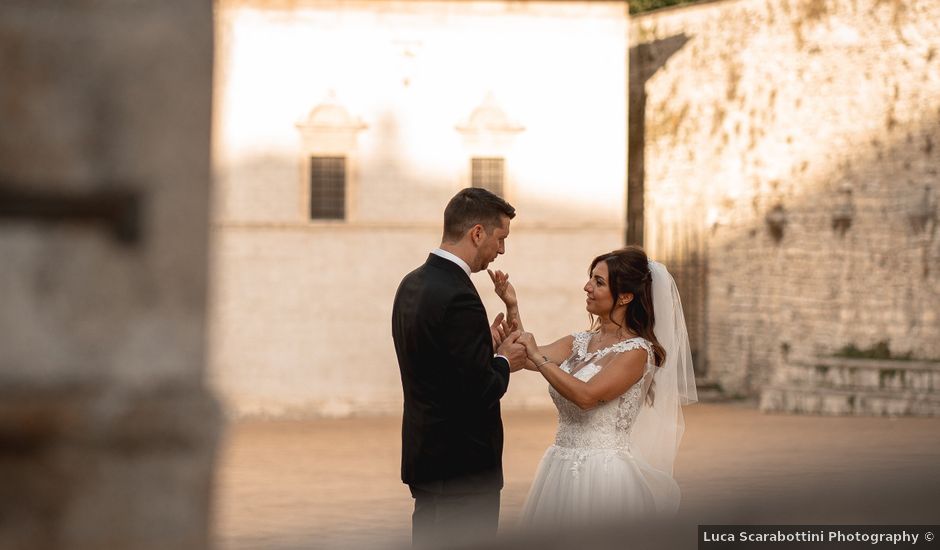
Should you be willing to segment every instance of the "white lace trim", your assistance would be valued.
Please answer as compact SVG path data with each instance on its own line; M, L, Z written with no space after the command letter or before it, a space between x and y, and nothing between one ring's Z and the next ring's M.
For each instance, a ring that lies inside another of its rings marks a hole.
M609 463L612 458L619 456L625 456L633 458L628 444L623 446L612 448L585 448L583 447L575 448L560 446L556 444L551 446L551 451L554 457L572 462L568 468L571 475L577 480L584 462L589 458L598 457L603 457L605 467Z
M589 353L587 350L591 337L596 333L589 331L584 331L573 334L574 338L572 345L572 350L574 354L583 360L590 359L598 359L612 352L623 352L641 348L647 351L648 355L648 362L652 361L653 354L651 344L645 339L641 337L635 337L620 341L610 346Z
M551 446L553 453L556 457L566 460L583 460L589 457L600 455L616 454L621 453L630 453L630 448L629 444L617 447L610 448L572 447L566 447L555 444Z

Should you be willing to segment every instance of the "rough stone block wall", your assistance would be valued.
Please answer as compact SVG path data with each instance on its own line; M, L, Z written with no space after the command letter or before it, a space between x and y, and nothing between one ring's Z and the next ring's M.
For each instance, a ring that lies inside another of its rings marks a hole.
M700 324L707 372L732 393L755 394L770 378L776 366L787 360L830 354L849 344L864 348L886 340L892 352L922 359L940 358L940 236L937 231L940 176L940 3L929 0L727 0L653 13L632 19L632 86L642 86L646 102L643 120L646 244L655 257L667 259L694 251L704 282L692 314L705 313Z

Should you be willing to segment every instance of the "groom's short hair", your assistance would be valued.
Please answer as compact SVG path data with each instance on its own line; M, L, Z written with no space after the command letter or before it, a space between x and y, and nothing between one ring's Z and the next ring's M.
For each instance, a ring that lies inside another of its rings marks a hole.
M459 241L467 231L476 224L482 224L488 234L495 228L502 225L501 216L505 215L510 219L515 218L515 208L503 199L489 191L481 188L465 188L456 194L448 203L444 212L444 240L451 242Z

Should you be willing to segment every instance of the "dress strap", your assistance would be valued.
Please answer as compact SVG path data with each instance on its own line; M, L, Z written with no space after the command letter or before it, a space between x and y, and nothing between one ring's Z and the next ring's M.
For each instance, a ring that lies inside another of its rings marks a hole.
M576 356L583 357L587 355L587 349L592 333L588 331L581 331L573 334L574 339L572 343L572 351Z
M651 345L645 338L639 337L630 338L616 343L605 348L588 353L587 348L594 333L590 331L580 331L572 334L573 338L572 345L572 351L576 356L584 358L590 357L599 358L611 352L623 352L641 348L647 350L651 363L653 353Z
M637 349L643 349L647 351L649 364L652 354L652 348L648 341L641 337L636 337L618 342L606 348L594 352L594 355L599 358L611 352L620 353Z

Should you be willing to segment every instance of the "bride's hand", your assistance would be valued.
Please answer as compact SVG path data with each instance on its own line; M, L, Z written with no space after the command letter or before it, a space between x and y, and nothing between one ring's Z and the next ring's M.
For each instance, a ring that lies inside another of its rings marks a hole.
M527 357L533 361L541 358L541 354L539 352L538 347L533 334L525 331L517 340L517 342L522 344L526 347Z
M491 269L486 269L489 275L494 284L495 291L498 297L505 303L507 307L516 307L518 303L515 291L513 285L509 281L509 275L498 270L494 273Z

